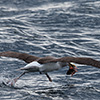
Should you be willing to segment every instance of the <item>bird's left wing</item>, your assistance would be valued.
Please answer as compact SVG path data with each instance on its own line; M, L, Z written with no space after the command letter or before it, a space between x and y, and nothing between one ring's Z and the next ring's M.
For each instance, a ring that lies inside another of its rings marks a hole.
M10 51L5 51L7 52L0 52L0 56L9 57L15 58L25 61L27 63L29 63L36 60L40 58L40 57L33 56L26 53L22 53Z

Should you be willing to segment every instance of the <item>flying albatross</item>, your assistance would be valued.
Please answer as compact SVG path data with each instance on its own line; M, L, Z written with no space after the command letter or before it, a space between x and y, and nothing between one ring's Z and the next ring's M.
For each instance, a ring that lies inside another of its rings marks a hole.
M74 75L76 71L77 73L77 67L73 64L71 64L71 62L79 64L81 64L93 66L99 68L100 68L100 61L95 60L91 58L85 57L65 57L57 58L49 56L45 57L38 57L31 55L30 55L26 53L22 53L10 51L5 51L7 52L0 52L0 56L10 57L19 59L24 61L29 64L27 64L27 65L19 69L20 70L24 70L24 71L21 75L16 78L15 78L11 81L7 81L6 84L10 84L12 86L16 83L18 79L26 73L33 72L39 72L41 75L42 73L46 75L49 80L49 81L53 81L52 80L48 74L46 73L49 72L56 70L60 70L59 69L64 67L68 65L69 66L69 70L67 72L68 75L72 75L73 77L73 73Z

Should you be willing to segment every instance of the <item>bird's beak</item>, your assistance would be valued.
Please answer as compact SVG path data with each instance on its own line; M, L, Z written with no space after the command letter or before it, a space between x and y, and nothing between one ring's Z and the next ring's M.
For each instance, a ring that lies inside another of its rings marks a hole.
M69 63L69 70L67 71L67 75L71 75L72 76L76 73L78 68L73 64Z

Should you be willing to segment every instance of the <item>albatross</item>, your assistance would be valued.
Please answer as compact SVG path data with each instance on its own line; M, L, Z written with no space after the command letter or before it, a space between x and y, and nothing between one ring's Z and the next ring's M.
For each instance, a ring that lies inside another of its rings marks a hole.
M57 58L49 56L45 57L38 57L25 53L15 52L11 51L8 51L4 52L0 52L0 56L10 57L19 59L24 61L29 64L27 64L27 65L17 70L24 70L24 71L21 75L16 78L15 78L12 80L7 81L6 84L9 85L13 86L17 81L20 77L22 77L25 73L34 72L39 72L41 74L45 74L51 83L52 81L52 80L50 76L49 77L48 72L55 71L53 70L58 70L68 65L69 67L69 71L68 69L67 74L73 76L73 73L74 75L77 71L77 67L73 64L72 65L72 61L74 63L88 65L93 66L99 68L100 68L100 61L95 60L91 58L85 57L63 57Z

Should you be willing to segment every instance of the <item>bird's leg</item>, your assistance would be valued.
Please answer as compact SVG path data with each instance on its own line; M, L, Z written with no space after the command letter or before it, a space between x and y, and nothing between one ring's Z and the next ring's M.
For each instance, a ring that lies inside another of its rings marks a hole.
M45 74L49 80L51 83L52 81L52 80L50 76L46 73ZM42 72L38 72L41 74L42 74Z
M23 76L26 72L23 72L21 75L13 79L6 82L6 85L10 86L14 86L18 79Z
M21 75L16 78L15 77L16 83L18 79L23 76L26 72L23 72Z
M52 81L52 80L48 74L46 72L45 74L49 80L51 83Z

